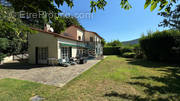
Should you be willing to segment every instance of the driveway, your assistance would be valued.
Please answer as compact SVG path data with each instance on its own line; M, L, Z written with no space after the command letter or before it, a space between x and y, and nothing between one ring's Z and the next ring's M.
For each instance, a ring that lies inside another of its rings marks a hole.
M94 65L100 61L101 60L87 60L89 61L85 64L79 64L67 67L55 66L41 66L25 64L26 63L22 64L21 62L21 64L16 62L3 65L0 65L0 79L7 78L13 78L22 80L26 80L36 82L45 84L49 85L53 85L56 86L61 87L71 80L73 79L83 72L87 70Z

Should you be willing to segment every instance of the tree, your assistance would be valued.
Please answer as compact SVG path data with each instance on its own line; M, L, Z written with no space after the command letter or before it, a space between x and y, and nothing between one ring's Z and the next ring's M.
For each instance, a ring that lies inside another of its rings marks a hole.
M168 27L174 29L180 30L180 4L178 5L177 5L175 9L169 12L170 13L164 12L159 13L157 14L164 17L164 19L159 25L159 26Z
M106 41L103 39L101 39L101 43L104 47L106 45Z
M72 8L74 5L74 4L73 0L6 0L10 2L15 9L15 11L19 11L23 10L27 12L36 12L40 10L47 11L60 12L60 10L55 7L54 4L54 3L59 7L63 5L65 3L70 7ZM169 0L171 1L165 0L146 0L144 6L144 8L148 8L146 7L151 6L150 8L152 12L159 4L159 10L161 10L165 8L165 11L170 11L171 6L177 2L179 0ZM91 12L96 12L96 9L104 9L108 2L105 0L91 0L90 2ZM128 0L120 0L120 5L123 9L127 10L133 7L129 4Z
M51 25L54 29L54 32L59 33L63 32L66 28L71 26L74 25L81 27L83 29L85 28L79 23L78 19L72 16L57 16L59 17L52 18L51 21Z
M28 26L23 23L20 19L16 18L10 14L8 13L11 12L13 13L13 8L9 7L5 7L1 5L0 6L0 19L1 17L0 22L0 38L7 39L8 41L8 47L6 47L6 50L2 51L1 49L1 53L9 55L18 53L23 49L22 44L26 44L27 42L27 35L30 34L35 33L35 31L32 31Z
M65 30L66 26L66 24L62 17L58 16L60 17L55 17L55 18L50 21L52 21L51 25L54 29L54 32L59 33L60 33Z
M38 17L32 18L34 17L30 17L27 15L24 17L22 18L21 16L22 21L26 23L34 26L35 25L38 27L42 28L44 25L45 24L44 19L42 15L48 15L47 13L51 13L55 13L56 14L52 16L55 16L59 14L57 13L63 12L59 9L65 2L71 9L74 5L74 4L73 0L7 0L10 4L8 4L9 5L10 5L14 8L16 12L24 11L24 13L33 13L37 14ZM165 9L164 10L167 12L169 12L173 4L174 4L179 0L170 0L168 3L168 0L146 0L144 6L144 8L151 6L150 9L152 12L159 4L159 10ZM107 0L91 0L90 2L91 12L96 12L97 9L103 9L104 11L104 7L108 4ZM120 5L123 9L128 10L133 7L129 4L128 0L120 0ZM50 16L47 16L46 19L50 20ZM41 14L39 11L43 11L48 12L46 13L41 12ZM1 3L3 4L7 4L8 3ZM1 0L5 2L6 0ZM55 6L56 4L57 6L57 7Z
M74 5L73 0L6 0L9 1L14 7L15 5L15 9L20 10L18 9L23 9L29 11L35 10L33 11L39 10L39 8L46 9L46 11L54 9L52 10L58 10L55 6L54 8L53 2L59 7L63 5L64 3L68 4L69 7L73 7ZM162 10L164 7L166 11L169 11L172 5L173 4L177 2L179 0L172 0L168 2L168 0L146 0L145 5L144 3L144 8L148 8L146 7L151 6L150 8L152 12L159 4L159 10ZM96 12L96 9L105 9L103 8L107 5L107 1L105 0L94 0L90 1L91 12ZM128 1L129 0L120 0L121 2L120 1L120 6L126 10L131 9L129 8L133 8L132 7ZM42 5L39 5L40 4Z
M11 5L14 8L15 12L19 12L19 14L18 14L22 21L27 24L38 27L40 27L40 28L44 26L45 22L44 20L48 20L50 19L49 16L46 16L48 14L45 13L53 13L55 14L61 12L59 9L58 10L54 4L53 6L53 1L55 0L7 0ZM47 17L45 19L44 16L45 16Z
M165 30L161 32L157 31L153 33L150 33L146 36L142 36L140 39L139 44L140 42L140 47L145 55L147 59L155 61L161 61L170 62L170 61L179 63L180 59L180 39L179 41L180 35L180 31L176 30Z
M0 64L1 62L6 55L6 53L5 55L3 51L7 49L9 41L8 43L8 39L4 38L0 38Z
M66 24L66 27L71 27L69 26L75 25L81 27L83 30L84 28L79 22L77 18L72 16L64 16L62 17Z
M115 40L111 42L109 42L105 45L108 46L117 47L122 46L122 44L119 40Z

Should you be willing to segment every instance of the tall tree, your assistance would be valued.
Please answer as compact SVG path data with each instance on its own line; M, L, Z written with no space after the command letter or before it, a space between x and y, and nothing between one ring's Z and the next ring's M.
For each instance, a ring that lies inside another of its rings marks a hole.
M4 51L7 49L8 45L8 41L10 41L6 38L0 38L0 64L1 62L6 55L5 53L4 55Z
M106 45L106 41L103 39L101 39L101 43L104 47Z
M164 17L164 19L159 25L159 26L168 27L174 29L180 30L180 4L178 5L177 5L175 9L169 12L170 13L164 12L159 13L157 14Z
M59 33L60 33L65 30L66 26L66 24L64 20L61 16L57 17L56 17L51 20L52 21L51 25L54 29L54 32Z
M66 28L67 27L74 25L81 27L83 30L84 28L80 23L76 17L70 16L64 16L62 17L66 24Z
M69 27L73 25L75 25L81 27L83 30L84 28L80 23L77 18L76 18L72 16L59 16L57 17L51 18L51 23L52 21L51 25L54 29L54 32L59 33L60 33L65 30L65 28Z
M8 13L10 12L13 13L13 8L9 7L5 7L1 5L0 6L0 19L1 17L0 22L0 38L9 40L7 41L6 42L8 42L8 48L7 46L5 51L1 50L1 54L2 53L10 55L12 54L19 53L22 49L22 45L26 43L27 41L27 35L32 33L36 33L33 31L19 19L14 17L15 16L11 16L13 15ZM5 42L6 41L3 41L1 42Z
M115 47L122 46L122 43L118 40L114 40L114 41L106 43L106 46L110 46Z

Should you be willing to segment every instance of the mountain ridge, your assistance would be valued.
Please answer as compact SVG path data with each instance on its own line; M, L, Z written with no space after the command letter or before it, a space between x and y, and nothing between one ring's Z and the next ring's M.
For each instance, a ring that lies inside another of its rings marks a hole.
M137 44L139 43L139 39L133 39L135 40L123 41L122 44L127 45L128 44L132 45Z

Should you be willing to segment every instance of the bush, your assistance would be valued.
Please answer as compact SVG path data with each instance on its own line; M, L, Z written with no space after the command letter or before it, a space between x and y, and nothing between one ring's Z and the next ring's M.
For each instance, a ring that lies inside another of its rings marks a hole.
M9 44L9 40L5 38L0 38L0 64L1 62L4 58L6 55L5 53L7 48Z
M144 54L139 44L137 44L136 46L135 44L133 51L134 49L135 54L135 58L140 59L141 59L145 58Z
M135 57L135 53L133 52L126 52L122 54L123 57L128 58L134 58Z
M153 33L149 33L148 36L144 36L140 39L139 43L140 41L140 46L142 50L146 56L148 60L161 61L179 61L180 59L180 31L168 30L160 32L158 32L158 31L152 34Z
M128 52L133 52L133 48L131 47L124 47L123 48L122 47L120 51L122 54Z
M2 53L0 53L0 65L2 60L3 62L3 60L6 55Z
M121 54L120 51L120 47L104 47L103 50L103 54L106 55L120 55Z

